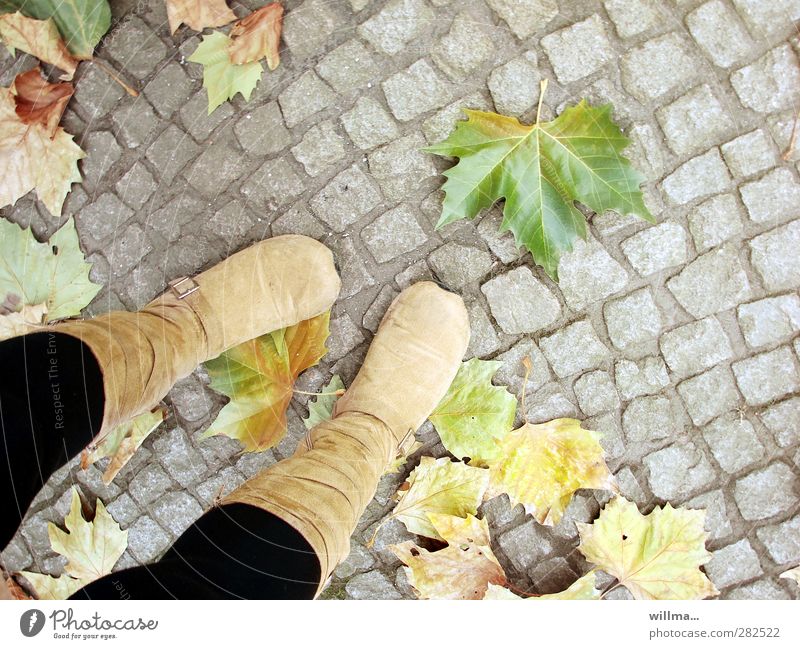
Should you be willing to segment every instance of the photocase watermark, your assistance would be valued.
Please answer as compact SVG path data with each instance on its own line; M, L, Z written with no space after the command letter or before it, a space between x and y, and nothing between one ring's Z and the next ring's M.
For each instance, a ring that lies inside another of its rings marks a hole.
M89 617L77 617L71 607L66 609L56 609L47 615L38 609L31 609L24 612L20 618L20 632L27 637L33 637L42 632L45 626L50 626L54 639L83 640L97 639L104 640L116 638L119 631L154 631L159 625L158 620L138 618L107 618L96 612Z

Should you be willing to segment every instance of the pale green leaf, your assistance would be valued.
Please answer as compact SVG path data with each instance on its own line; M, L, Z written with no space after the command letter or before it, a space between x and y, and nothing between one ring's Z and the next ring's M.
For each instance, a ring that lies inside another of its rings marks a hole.
M307 429L311 429L318 424L331 419L333 408L341 392L346 388L338 375L333 375L329 383L322 388L321 394L314 399L308 401L309 416L303 420Z
M66 600L86 584L81 580L73 578L66 574L63 574L58 577L25 571L19 573L30 583L38 598L42 600Z

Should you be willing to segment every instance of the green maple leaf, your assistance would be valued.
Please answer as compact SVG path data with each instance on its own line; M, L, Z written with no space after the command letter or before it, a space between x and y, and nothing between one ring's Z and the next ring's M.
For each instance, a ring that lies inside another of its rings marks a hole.
M323 387L320 394L315 399L308 402L309 416L303 419L306 428L310 430L319 423L330 420L332 416L332 411L335 404L339 397L339 393L344 391L345 387L339 375L333 375L329 383Z
M229 36L221 32L214 32L205 36L193 54L189 57L188 61L204 64L203 85L207 89L209 103L208 114L212 113L216 108L226 101L233 98L237 93L241 93L245 100L249 99L261 76L263 69L261 63L257 61L243 64L236 64L231 61L228 49L232 41Z
M502 364L498 361L486 361L472 359L463 363L448 391L429 418L439 434L446 449L458 458L470 458L473 465L485 466L498 456L499 449L497 441L512 430L517 404L517 399L504 388L492 385L492 378Z
M23 229L4 219L0 219L0 302L10 302L12 306L20 306L45 304L47 308L47 319L51 321L78 315L90 302L102 287L89 279L91 264L86 262L80 248L73 220L69 219L46 243L38 243L29 229Z
M69 51L75 58L87 60L92 58L94 49L110 27L111 19L111 10L107 0L0 0L0 13L19 11L28 16L40 20L53 19Z
M443 186L446 196L437 228L463 218L472 218L502 198L505 202L501 232L511 230L518 245L528 249L537 263L556 281L560 254L571 250L576 237L586 238L586 219L574 205L577 200L599 214L610 209L624 215L633 214L653 222L639 188L644 179L621 154L630 141L611 120L611 105L592 107L583 100L577 106L569 107L554 121L526 126L514 118L481 111L465 110L469 120L459 122L455 130L445 141L425 149L431 153L459 158L459 162L445 173L447 180Z

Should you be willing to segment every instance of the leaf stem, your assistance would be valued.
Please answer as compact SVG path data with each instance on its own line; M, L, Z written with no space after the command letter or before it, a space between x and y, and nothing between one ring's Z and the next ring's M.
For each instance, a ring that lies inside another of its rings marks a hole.
M800 112L799 110L795 117L788 146L787 148L781 156L784 161L788 161L794 153L797 137L798 120L800 120Z
M544 78L540 80L540 94L538 102L536 118L535 124L538 126L540 121L541 110L545 93L548 85L548 78Z
M111 66L96 58L91 61L95 64L121 86L131 97L139 97L139 92L123 81L117 73Z
M345 393L345 389L341 389L331 392L309 392L295 389L292 391L296 394L300 394L312 396L341 396Z

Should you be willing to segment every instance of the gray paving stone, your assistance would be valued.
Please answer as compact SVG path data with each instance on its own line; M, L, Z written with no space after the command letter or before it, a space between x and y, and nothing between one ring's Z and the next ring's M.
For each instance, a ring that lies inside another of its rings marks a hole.
M329 37L342 27L343 19L335 4L321 0L306 0L300 6L294 7L284 17L282 37L294 57L301 60L316 54L322 49Z
M502 363L495 376L495 382L499 385L505 385L512 394L520 394L523 388L523 382L526 372L522 362L526 358L530 358L532 368L528 376L527 382L524 388L530 394L552 380L552 376L545 358L535 343L530 338L524 338L506 351L493 359Z
M708 317L701 320L684 325L665 333L660 340L660 347L665 360L672 372L679 376L687 376L698 373L733 357L733 351L729 340L717 319L712 317Z
M237 487L241 485L245 478L234 467L228 466L218 472L210 478L201 483L195 488L201 504L204 508L214 505L217 500L226 496Z
M113 111L111 117L116 129L117 136L128 148L133 149L139 147L151 138L156 132L161 122L156 116L151 105L141 96L132 102L124 104Z
M346 42L333 50L321 59L315 70L335 90L340 93L351 92L369 87L381 78L381 66L375 56L370 53L360 41L353 39Z
M751 220L757 223L773 225L796 218L800 215L800 185L790 171L785 168L778 168L759 179L743 185L740 188L742 199L746 206Z
M753 50L755 44L735 12L722 0L712 0L691 11L686 17L686 23L692 36L698 44L716 65L725 68L741 61Z
M428 143L439 142L447 138L454 130L458 122L467 119L464 109L485 110L491 110L491 104L481 93L473 93L446 106L423 121L422 130Z
M375 560L371 553L362 545L357 543L351 543L350 552L346 559L338 565L334 573L335 576L342 579L350 577L355 574L366 572L375 566Z
M427 236L419 225L418 218L415 210L406 204L401 204L380 216L371 224L363 228L361 235L362 239L372 254L379 263L387 262L418 247L427 241Z
M460 290L477 281L492 269L492 260L491 255L483 250L473 247L461 245L455 242L449 242L438 248L428 256L428 263L437 276L441 280L450 288L454 290Z
M186 133L174 125L169 125L148 148L146 152L147 159L160 171L161 183L170 184L187 163L199 154L200 149Z
M629 500L639 505L644 505L647 501L647 497L638 480L629 467L624 467L614 475L620 490L620 494Z
M787 43L770 51L755 62L732 73L730 80L740 100L744 106L760 113L770 113L790 108L800 100L800 67L796 55Z
M488 78L488 85L496 110L501 114L519 116L534 108L538 100L540 76L537 65L536 52L530 51L494 69Z
M711 450L713 455L723 470L729 473L736 473L755 464L764 457L765 451L764 447L759 440L751 423L736 413L727 413L703 428L703 435Z
M748 346L755 348L775 343L791 336L800 330L800 298L795 294L787 294L772 298L768 298L747 304L739 306L737 311L739 324Z
M731 178L718 149L714 148L703 154L691 159L679 167L662 182L662 188L669 202L675 205L682 205L697 199L726 191L729 187Z
M114 237L109 248L106 253L106 258L108 262L112 277L118 278L124 276L132 270L153 248L144 231L138 223L131 223L122 232Z
M548 35L541 40L541 45L547 54L560 83L566 84L576 81L595 72L616 58L616 53L607 35L602 20L595 14L585 20Z
M720 147L727 165L735 177L744 177L754 175L771 167L779 162L779 157L773 145L763 130L759 129L742 135Z
M615 380L617 388L624 399L628 400L636 397L658 393L670 383L665 363L659 356L651 356L636 361L625 359L618 360L615 366Z
M334 256L337 261L342 281L342 286L338 299L346 299L375 284L376 281L367 268L362 253L357 250L351 239L346 238L339 241L331 241L330 246L334 252Z
M729 309L750 298L752 291L746 274L741 264L737 250L733 245L728 244L702 255L685 267L680 274L667 281L667 287L681 305L690 313L697 318Z
M344 589L350 598L360 600L393 600L402 599L401 595L385 575L376 569L371 571L357 575L348 581Z
M552 536L548 533L546 528L529 519L523 524L503 533L498 540L498 546L509 559L514 567L519 571L525 571L550 554L554 549Z
M793 151L788 152L794 128L796 112L790 111L785 111L785 112L770 116L766 122L773 140L777 145L783 155L787 154L787 159L793 162L800 161L800 147L796 147Z
M625 444L623 431L617 416L613 413L607 413L585 420L582 425L585 428L601 433L600 443L608 460L614 460L623 456L625 452Z
M152 505L152 515L159 524L176 537L183 533L187 529L203 514L203 510L199 503L188 493L179 491L168 493Z
M800 516L797 516L777 525L767 526L757 529L756 533L759 539L766 547L772 559L778 564L789 564L793 566L800 562Z
M285 126L277 102L271 102L249 111L238 120L233 128L239 143L245 151L258 155L269 155L277 153L287 147L291 141L291 134Z
M257 209L274 209L288 203L303 191L304 187L303 179L284 158L267 161L263 164L246 179L240 190L242 195ZM208 158L209 165L213 164L213 158ZM230 157L235 159L235 153L231 152Z
M527 396L526 405L526 419L531 423L543 423L559 418L576 418L580 416L578 407L572 400L563 387L556 383L551 383L546 385L534 394Z
M622 298L604 303L604 314L609 336L616 347L623 350L632 345L645 342L655 338L660 333L662 326L661 314L653 298L652 292L648 287L633 292Z
M96 65L90 64L82 67L76 80L73 100L79 107L79 115L92 127L96 122L112 112L119 101L126 95L120 86L109 79L108 75Z
M526 39L545 27L558 13L558 6L556 0L487 0L487 4L506 22L513 33L520 39Z
M744 213L740 205L732 194L723 194L713 197L694 207L688 214L688 223L695 245L700 253L738 236L743 230L742 221L744 217Z
M755 551L747 540L742 540L713 552L711 558L704 566L706 572L714 585L719 589L738 584L764 574Z
M135 16L129 16L116 26L109 36L104 39L105 50L120 66L119 71L125 75L132 76L138 79L143 79L155 69L167 53L167 48L158 37L142 20Z
M241 171L241 154L233 145L230 138L221 138L204 147L201 153L185 173L188 183L201 195L207 198L212 199L224 192L238 177Z
M247 453L241 454L235 464L235 468L247 478L253 477L267 467L273 465L276 460L273 450L269 450L253 453Z
M588 320L583 320L574 323L549 336L540 338L540 347L550 363L557 376L562 378L584 370L594 369L600 366L609 356L609 351L599 339Z
M278 236L284 234L302 234L319 240L323 238L325 234L325 229L322 225L311 213L304 205L295 205L273 222L271 227L273 236Z
M684 421L679 402L661 395L639 397L630 402L623 414L622 423L628 443L639 443L655 441L674 437L683 431Z
M399 138L399 132L396 122L380 103L368 96L359 98L352 109L342 114L341 120L345 130L354 144L361 149L367 150Z
M751 521L763 520L787 511L796 504L798 489L797 479L787 465L782 462L778 461L761 470L752 473L736 481L734 489L734 497L738 508L745 520Z
M500 348L500 341L495 330L486 313L480 305L476 302L467 306L471 332L469 344L466 356L469 357L473 356L481 358L490 355L495 352Z
M229 246L229 248L234 248L254 224L253 216L247 208L238 200L233 200L228 203L221 209L217 211L208 223L213 232L221 237Z
M777 445L784 448L797 444L800 440L800 397L794 397L770 406L759 414L759 418L772 435Z
M665 15L657 0L604 0L604 6L618 33L621 38L632 38L657 26L665 19Z
M557 299L544 284L537 280L527 267L521 267L490 280L482 285L481 289L487 299L493 316L503 331L510 334L532 333L542 329L553 323L560 315L561 309Z
M363 327L374 333L376 332L381 321L390 305L400 292L389 285L384 285L381 289L375 299L366 311L363 318L362 323Z
M158 464L149 464L140 470L129 484L128 491L139 504L143 506L147 505L160 497L172 486L172 482L169 477Z
M752 239L749 244L751 249L751 261L769 291L778 291L798 288L800 284L800 255L796 254L800 246L800 219L785 226L778 228Z
M682 500L693 493L709 486L715 481L716 475L704 452L691 441L685 441L676 443L668 447L645 456L643 460L649 472L649 482L651 490L656 497L664 500L673 501Z
M389 55L395 55L401 52L407 45L427 32L436 16L423 0L392 0L379 12L360 25L358 29L358 34L377 49Z
M452 100L454 91L450 83L444 81L424 59L420 59L404 70L392 75L381 84L390 109L396 118L401 121L409 121L422 114L441 107Z
M640 275L645 276L675 266L684 264L687 258L685 230L678 224L673 222L664 222L636 234L622 242L621 247L629 262Z
M724 496L721 490L715 490L696 497L686 502L685 507L692 509L706 509L705 529L709 532L709 540L716 540L724 538L730 535L733 530L728 517Z
M792 21L800 19L800 3L796 0L772 0L766 3L759 0L732 0L734 4L752 32L754 37L759 41L776 34L786 31Z
M739 406L740 400L731 371L726 367L721 365L678 384L677 389L694 424L700 426L720 415Z
M141 516L128 530L128 545L127 550L140 562L144 564L154 561L166 550L170 543L170 539L164 530L149 516Z
M156 183L152 176L145 166L140 162L136 162L128 171L115 185L117 192L121 197L124 202L134 209L137 210L143 207L157 189Z
M785 590L775 585L772 580L763 579L731 590L724 598L732 600L771 600L790 599Z
M800 389L800 374L797 361L787 345L771 351L762 353L741 361L735 362L732 366L739 387L748 405L761 405L769 403Z
M667 106L656 111L656 115L666 136L667 142L676 154L681 155L698 153L719 142L730 133L735 132L736 126L726 107L715 95L710 85L704 84L694 88Z
M105 240L120 233L126 224L133 215L133 211L125 205L113 193L103 193L95 201L76 215L76 226L81 235L88 235L93 239L97 241Z
M343 231L350 225L369 212L379 204L381 196L377 186L373 180L364 173L358 165L354 165L340 173L325 187L311 199L310 206L315 215L337 232Z
M312 177L332 171L335 165L347 155L344 138L338 134L331 119L314 125L305 133L301 142L291 149L297 161L303 165L306 172Z
M80 167L83 177L83 182L86 188L90 190L94 189L118 160L121 156L122 150L111 132L107 131L93 131L80 144L86 153L86 157L81 160Z
M502 262L507 264L518 259L522 256L522 252L516 244L512 233L509 232L501 233L500 228L502 221L502 216L498 211L494 210L482 218L477 227L477 231L479 235L486 243L494 255Z
M278 100L287 126L291 128L332 105L336 98L335 94L313 71L309 70L304 73L291 84L279 95Z
M171 62L159 70L155 76L144 88L144 93L159 115L164 118L170 118L174 112L183 106L192 94L194 90L194 81L188 77L179 63Z
M586 306L620 291L627 285L628 275L621 265L612 257L600 243L593 239L587 242L580 240L575 242L573 251L562 255L559 264L559 287L568 305L575 310L581 310Z
M623 83L627 91L639 100L644 102L658 99L673 92L678 89L690 87L697 78L699 73L698 67L686 41L676 33L670 33L650 40L638 47L629 50L622 58L620 64Z
M216 108L212 114L208 114L208 104L206 92L196 92L180 109L179 113L181 122L192 137L198 141L205 141L216 128L225 123L233 116L234 112L231 104L227 102Z
M614 410L620 406L619 396L611 376L606 371L595 371L584 374L574 383L573 387L581 409L587 416L593 416L608 411Z
M421 150L426 144L422 133L414 132L381 147L368 155L370 172L380 185L384 195L390 202L398 202L405 199L410 193L429 183L433 190L433 179L438 176L438 171L433 162L432 157Z
M191 446L184 431L177 427L159 436L153 443L154 452L172 478L182 486L186 487L206 474L207 467L201 455L195 448Z
M435 63L450 77L455 80L463 80L491 58L495 50L491 33L491 23L473 9L462 12L452 22L450 30L431 48L431 55Z

